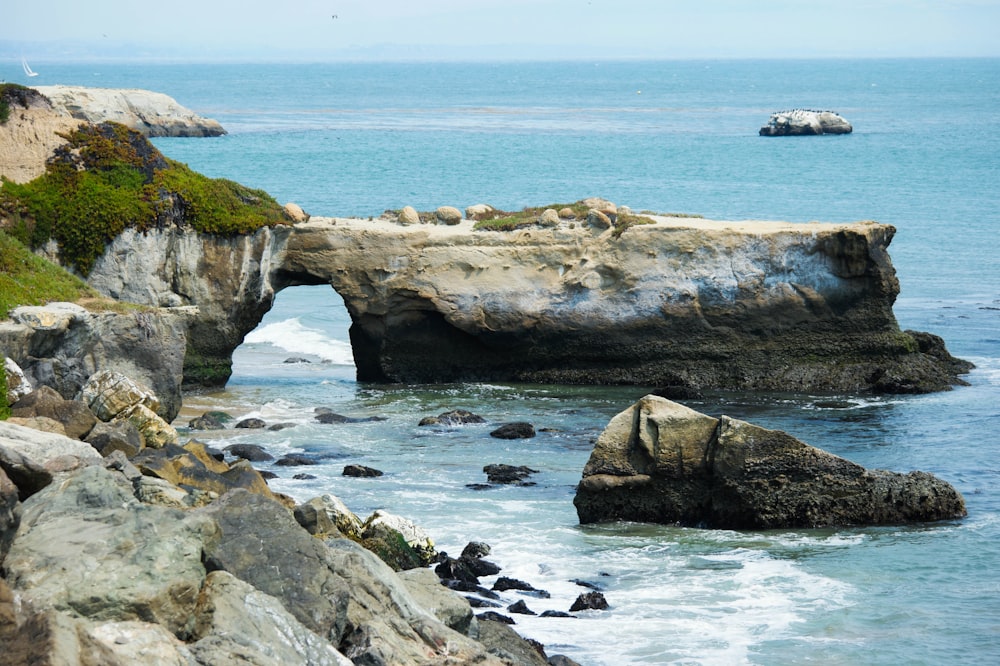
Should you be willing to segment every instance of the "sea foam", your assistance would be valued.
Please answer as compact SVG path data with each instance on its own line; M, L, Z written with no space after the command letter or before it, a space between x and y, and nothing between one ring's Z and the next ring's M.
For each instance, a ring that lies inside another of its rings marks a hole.
M304 326L297 317L265 325L254 330L245 337L244 344L268 344L292 353L318 356L323 360L336 365L353 366L353 354L349 343L331 338L320 330Z

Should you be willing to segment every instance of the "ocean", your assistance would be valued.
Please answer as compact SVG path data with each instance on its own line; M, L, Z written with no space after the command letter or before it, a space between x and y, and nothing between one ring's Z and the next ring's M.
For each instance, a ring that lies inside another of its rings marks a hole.
M976 363L966 386L927 396L892 396L714 393L686 404L711 415L725 414L782 431L868 467L932 472L956 486L966 497L969 514L964 520L904 527L736 532L624 523L580 527L571 500L594 441L608 420L650 388L505 384L373 385L355 382L344 303L330 287L288 288L234 356L234 375L224 391L187 396L178 427L208 408L297 425L283 430L189 433L216 446L256 442L275 454L306 451L321 464L294 469L260 465L281 475L270 484L300 501L329 492L363 517L380 508L412 519L454 556L471 540L488 542L503 573L549 591L549 599L504 593L503 606L523 598L532 611L567 610L586 582L600 587L611 607L569 619L514 615L517 631L585 664L1000 664L1000 264L996 258L1000 216L1000 59L905 59L901 60L764 60L493 63L190 64L38 63L32 83L144 88L166 93L230 131L218 139L155 139L162 152L208 175L259 187L316 215L369 217L410 204L420 210L485 202L508 210L599 195L635 210L699 214L712 218L841 221L874 219L898 228L890 250L902 288L894 310L902 327L938 333L953 354ZM796 107L835 110L855 125L852 135L793 138L757 137L771 112ZM473 490L489 462L536 468L535 485ZM421 418L457 407L483 415L488 424L448 428L417 426ZM501 441L488 437L490 429L505 421L530 421L542 432L530 440ZM316 407L384 421L322 425L312 419ZM384 477L360 479L341 476L347 462L376 467ZM0 74L18 82L16 62Z

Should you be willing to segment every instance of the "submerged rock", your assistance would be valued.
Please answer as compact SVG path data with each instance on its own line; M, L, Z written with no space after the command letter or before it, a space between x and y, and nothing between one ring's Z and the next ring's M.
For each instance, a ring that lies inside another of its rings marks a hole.
M491 464L484 467L483 470L487 475L488 483L495 484L534 485L534 482L525 481L530 475L539 471L525 466L514 466L506 464Z
M435 417L431 416L423 418L419 423L418 426L439 425L443 425L450 426L455 425L478 424L487 422L484 418L467 410L461 409L456 409L445 412Z
M613 418L600 436L586 466L574 500L581 523L624 520L728 529L759 529L892 524L959 518L966 515L964 498L949 484L924 472L897 473L866 468L805 444L781 431L769 430L725 416L716 419L650 394Z
M490 432L490 436L499 439L523 439L535 437L536 433L534 427L531 423L523 422L512 422L503 424L496 429Z

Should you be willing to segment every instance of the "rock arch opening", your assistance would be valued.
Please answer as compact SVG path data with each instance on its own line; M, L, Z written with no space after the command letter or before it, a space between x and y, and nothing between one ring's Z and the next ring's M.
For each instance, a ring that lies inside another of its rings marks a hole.
M342 381L355 381L356 371L349 333L351 318L340 295L329 285L304 285L284 288L275 295L274 302L255 329L246 335L243 343L233 353L233 372L230 382L247 381L262 374L293 377L299 375L313 375L318 373Z

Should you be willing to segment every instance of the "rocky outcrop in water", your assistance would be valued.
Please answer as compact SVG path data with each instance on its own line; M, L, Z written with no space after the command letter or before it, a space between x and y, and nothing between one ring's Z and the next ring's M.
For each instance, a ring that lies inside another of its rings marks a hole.
M772 222L729 222L650 216L651 222L622 230L597 228L562 219L557 227L531 226L511 232L476 231L471 224L403 226L388 222L318 218L290 230L271 284L329 283L344 301L352 318L351 337L359 380L413 382L484 380L609 384L624 383L674 387L764 390L917 392L945 389L970 367L950 358L940 342L900 331L891 307L900 289L887 250L895 228L871 222L844 224L795 224Z
M801 109L794 109L787 111L775 112L770 117L768 123L759 130L759 136L798 136L832 134L850 134L853 130L852 125L840 115L830 111L817 111Z
M115 89L75 86L53 85L34 88L47 97L56 111L78 120L97 124L106 121L117 122L137 131L148 137L208 137L224 135L226 131L217 121L200 116L165 94L141 89Z
M599 438L584 471L574 501L581 523L622 520L728 529L760 529L897 524L958 518L966 516L964 499L951 485L924 472L904 474L880 470L871 470L808 445L781 431L769 430L725 416L713 418L657 396L647 396L613 418Z

